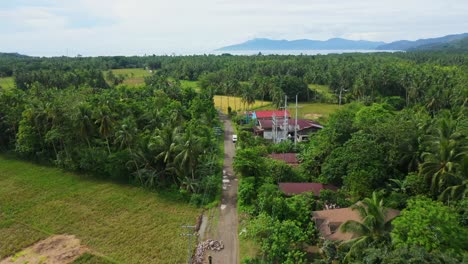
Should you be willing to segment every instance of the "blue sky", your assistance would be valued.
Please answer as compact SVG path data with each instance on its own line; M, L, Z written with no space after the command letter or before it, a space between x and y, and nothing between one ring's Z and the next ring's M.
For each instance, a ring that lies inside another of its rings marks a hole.
M256 0L174 0L168 1L154 0L10 0L0 2L0 52L18 52L31 55L53 56L82 54L88 56L107 55L179 54L208 52L222 46L239 43L255 37L264 37L276 39L318 39L323 40L334 37L386 41L434 37L468 31L468 0L447 0L443 1L423 0L290 0Z

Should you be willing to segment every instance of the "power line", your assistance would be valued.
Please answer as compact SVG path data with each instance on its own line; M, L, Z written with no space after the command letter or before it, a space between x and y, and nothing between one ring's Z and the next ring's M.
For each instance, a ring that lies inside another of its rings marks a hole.
M188 238L188 246L187 251L188 257L187 262L188 264L192 264L192 256L191 252L192 244L192 237L197 236L199 235L193 231L191 232L190 232L179 234L182 236L187 236ZM190 230L195 230L196 226L183 225L182 228L186 228Z

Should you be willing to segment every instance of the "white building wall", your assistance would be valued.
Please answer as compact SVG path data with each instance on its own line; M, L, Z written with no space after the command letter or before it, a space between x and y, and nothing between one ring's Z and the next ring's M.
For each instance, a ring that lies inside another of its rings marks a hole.
M273 138L273 132L271 131L264 131L263 135L265 139L267 139L272 140Z

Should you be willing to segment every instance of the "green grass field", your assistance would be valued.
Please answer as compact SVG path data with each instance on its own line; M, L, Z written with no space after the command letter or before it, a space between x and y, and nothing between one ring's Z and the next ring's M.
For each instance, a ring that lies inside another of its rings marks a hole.
M3 77L5 78L0 78L0 87L4 88L5 89L10 89L15 87L13 86L15 86L13 77Z
M329 103L337 101L335 93L334 95L328 86L326 85L310 84L308 85L309 89L317 91L321 96L322 103L323 102L329 102ZM314 95L315 94L311 95L314 96Z
M196 91L198 92L200 91L200 87L199 86L198 81L192 81L184 80L180 80L181 86L187 88L192 88Z
M129 68L127 69L114 69L112 70L113 74L118 75L118 74L125 75L127 76L123 83L130 86L134 86L144 84L144 77L150 76L151 74L149 71L141 68Z
M187 238L179 235L184 232L182 225L194 225L200 210L189 205L166 198L164 195L131 186L94 180L87 177L64 172L59 169L40 166L0 156L0 259L13 254L30 245L53 234L67 234L74 235L96 255L100 257L86 255L79 259L77 263L106 263L110 260L120 263L183 263L186 259Z

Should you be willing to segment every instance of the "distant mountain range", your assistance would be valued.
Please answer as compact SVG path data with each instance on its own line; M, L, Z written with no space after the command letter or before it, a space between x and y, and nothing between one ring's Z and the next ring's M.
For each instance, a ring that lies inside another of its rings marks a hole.
M397 41L377 47L378 50L406 50L417 49L423 46L427 46L436 44L449 43L449 42L461 39L468 37L468 33L462 33L464 34L459 34L449 35L441 37L435 38L421 39L414 41L403 40Z
M9 58L13 58L28 57L27 55L23 55L18 53L6 53L0 52L0 57Z
M325 41L304 39L298 40L276 40L264 38L258 38L247 41L243 43L228 46L218 49L218 51L231 51L252 50L256 51L269 50L404 50L402 51L414 50L426 47L432 50L436 49L440 43L442 45L468 37L468 33L449 35L443 37L426 39L421 39L414 41L402 40L389 43L363 40L351 40L339 38L333 38Z
M465 38L453 40L453 41L442 43L428 44L419 46L415 48L409 49L411 51L434 51L455 52L468 52L468 37L465 37Z
M300 40L275 40L264 38L256 38L239 44L223 47L217 50L224 51L253 50L341 50L345 49L360 50L372 50L386 43L384 42L377 42L361 40L358 41L339 38L333 38L326 41L302 39Z

